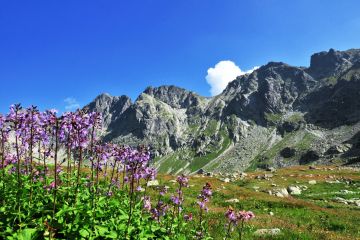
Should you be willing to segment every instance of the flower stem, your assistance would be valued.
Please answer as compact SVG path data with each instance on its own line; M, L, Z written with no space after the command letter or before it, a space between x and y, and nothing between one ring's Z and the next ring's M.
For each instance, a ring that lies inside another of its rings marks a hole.
M82 160L82 150L83 152L81 145L79 148L79 159L77 173L77 182L75 196L75 203L77 202L78 188L79 190L80 180L80 171Z
M32 166L33 162L33 141L34 135L33 130L34 132L33 121L33 115L34 113L32 109L31 113L31 117L30 138L30 149L29 153L30 163L30 201L29 201L31 205L32 200L33 186L33 170Z
M231 224L231 220L229 223L229 224L226 235L225 240L229 237L230 237Z
M239 234L239 240L242 240L242 236L244 224L244 220L242 220L240 229Z
M2 181L4 181L3 186L3 195L4 193L3 201L3 205L5 205L5 198L6 200L5 196L6 194L5 191L6 193L5 182L5 170L6 172L5 168L4 163L5 165L5 146L4 148L5 142L4 135L2 131L1 132L1 152L2 166L1 164L2 168Z
M17 202L18 208L19 222L21 222L21 215L20 192L21 186L20 169L20 157L19 150L18 137L16 133L15 134L15 146L16 150L17 164L17 180L18 184L17 195ZM17 123L15 123L15 129L17 129ZM17 113L16 111L16 115L17 117Z
M56 206L57 188L57 162L58 144L58 135L59 123L57 119L55 129L55 144L54 161L55 166L54 171L54 194L53 211L53 218L54 220L56 210Z

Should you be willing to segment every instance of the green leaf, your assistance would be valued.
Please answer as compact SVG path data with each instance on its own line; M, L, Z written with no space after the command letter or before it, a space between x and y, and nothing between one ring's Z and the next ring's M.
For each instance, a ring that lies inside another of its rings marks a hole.
M90 234L88 230L86 229L81 229L79 232L81 236L85 238L89 237Z
M115 231L111 231L107 236L109 238L113 239L117 239L118 236L116 232Z
M178 235L178 240L186 240L187 239L185 235L180 235L179 237Z
M160 228L160 226L156 225L152 225L151 227L151 231L154 232L158 231Z
M30 240L35 239L39 237L39 231L38 233L37 229L33 229L27 228L29 229L24 229L18 232L16 237L17 237L18 240Z
M102 236L106 236L108 232L108 228L106 227L101 226L97 225L98 226L95 226L96 231L98 234L96 235Z
M126 230L127 226L126 224L121 224L119 225L118 225L117 229L124 231Z

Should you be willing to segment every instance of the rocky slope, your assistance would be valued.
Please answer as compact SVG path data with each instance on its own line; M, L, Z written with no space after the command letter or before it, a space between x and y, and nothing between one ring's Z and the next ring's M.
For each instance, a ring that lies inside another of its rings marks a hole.
M232 81L220 95L210 98L200 96L193 92L174 86L149 87L132 103L127 96L115 97L103 93L85 108L101 112L104 118L104 140L127 144L150 144L155 157L155 163L160 171L171 173L204 171L225 172L272 166L279 167L298 164L321 163L358 164L360 160L360 49L352 49L345 51L336 51L331 49L327 52L316 53L312 56L310 67L294 67L281 62L270 62L251 73L239 77Z

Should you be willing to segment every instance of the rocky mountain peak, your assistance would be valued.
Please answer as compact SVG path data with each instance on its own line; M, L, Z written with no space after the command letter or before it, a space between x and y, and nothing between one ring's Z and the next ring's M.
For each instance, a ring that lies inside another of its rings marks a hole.
M99 95L93 100L93 101L86 106L84 107L86 108L90 111L95 111L101 113L103 117L103 123L105 128L107 128L110 124L110 123L114 121L131 106L131 99L127 96L124 95L120 96L111 96L111 95L107 93L103 93Z
M105 92L100 94L95 98L111 98L112 96L108 93Z
M284 67L289 66L288 64L281 62L277 62L272 61L268 62L265 66L264 64L262 67L259 67L265 69L273 68Z
M177 108L187 108L191 106L194 106L198 104L200 99L203 98L193 92L187 90L182 88L171 85L163 85L165 86L155 87L147 87L144 92L145 93L167 104L172 107Z
M319 79L334 76L336 76L340 73L345 71L351 67L354 63L360 60L360 49L352 49L345 51L337 51L333 49L328 50L330 51L325 51L313 54L311 57L310 67L308 69L309 73L313 76Z
M309 74L305 72L303 68L291 66L281 62L271 62L262 66L251 74L242 76L230 83L222 94L227 103L225 109L226 115L234 114L243 119L253 120L259 124L266 122L265 117L267 113L273 114L277 114L296 109L300 100L317 86L317 82Z

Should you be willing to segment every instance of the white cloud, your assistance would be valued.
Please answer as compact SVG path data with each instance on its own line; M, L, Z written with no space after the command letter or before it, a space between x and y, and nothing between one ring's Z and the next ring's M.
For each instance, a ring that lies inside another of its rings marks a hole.
M76 110L80 108L80 105L76 99L72 97L68 97L63 101L66 103L65 110L68 111L72 111Z
M253 69L245 71L243 71L233 62L229 60L224 60L226 61L221 61L216 64L215 67L211 68L208 69L206 79L208 83L211 87L210 92L212 96L214 96L221 93L226 87L229 82L233 80L238 76L250 73L258 68L259 67L254 67Z

